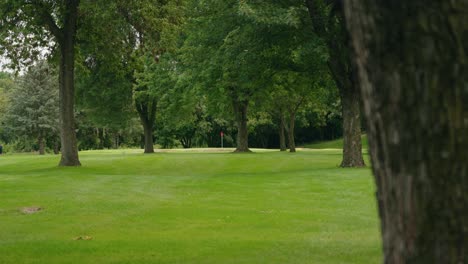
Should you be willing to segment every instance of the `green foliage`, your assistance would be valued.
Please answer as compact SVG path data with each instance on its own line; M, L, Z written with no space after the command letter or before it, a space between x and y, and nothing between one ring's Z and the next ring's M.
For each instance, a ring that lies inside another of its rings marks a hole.
M9 74L2 72L0 72L0 126L0 140L4 141L8 141L8 137L7 132L5 129L5 116L7 112L9 105L9 94L8 94L10 90L14 89L15 84L13 78Z
M11 130L16 136L25 136L32 138L44 137L48 135L57 135L59 122L59 108L58 103L59 97L57 83L57 75L55 69L43 61L36 65L32 66L26 73L17 80L17 84L9 93L9 98L10 104L4 121L6 128Z

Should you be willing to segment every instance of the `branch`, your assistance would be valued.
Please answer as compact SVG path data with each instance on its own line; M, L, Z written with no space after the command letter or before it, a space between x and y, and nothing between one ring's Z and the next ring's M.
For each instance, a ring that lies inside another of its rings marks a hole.
M46 6L44 2L40 1L33 1L29 3L35 6L36 6L38 11L39 11L38 18L43 22L45 27L48 28L51 33L56 37L58 41L61 41L62 37L62 30L59 28L54 20L50 11L50 7Z

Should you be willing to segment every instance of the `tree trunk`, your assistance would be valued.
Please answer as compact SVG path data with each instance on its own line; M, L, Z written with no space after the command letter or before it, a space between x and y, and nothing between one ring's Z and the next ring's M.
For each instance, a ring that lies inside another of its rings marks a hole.
M144 131L144 153L149 154L154 152L153 130L155 121L157 105L156 99L149 99L149 97L139 102L135 103L137 111L139 115Z
M59 151L60 149L60 139L58 138L53 137L55 138L54 141L54 148L53 150L55 155L57 155L61 152Z
M78 156L78 151L75 128L74 111L74 89L75 47L77 26L78 0L70 0L66 2L67 4L67 13L61 37L59 40L60 48L60 61L59 84L60 109L61 141L61 160L59 164L61 166L81 166Z
M280 118L279 132L280 146L280 151L285 151L287 150L285 134L285 120L284 115L285 114L281 113Z
M144 123L143 125L144 129L144 153L154 153L154 149L153 132L153 128L151 124Z
M289 151L292 153L296 152L295 139L295 134L294 136L295 130L295 118L296 114L297 113L293 112L291 113L290 114L289 127L288 131L288 135Z
M236 152L251 152L248 146L248 128L247 124L248 120L247 115L248 105L248 101L234 101L233 104L236 117L237 127L238 131L237 136L237 147L235 151Z
M359 87L351 85L356 82L353 82L348 89L341 89L342 96L341 97L342 106L343 128L343 159L340 167L361 167L365 166L362 154L361 129L360 106L360 94Z
M45 155L45 142L44 137L41 132L38 137L39 154L40 155Z
M328 66L335 82L340 92L340 98L342 103L343 125L343 136L344 138L342 167L361 167L365 165L362 155L361 129L360 116L358 80L354 65L352 61L352 52L348 33L346 29L345 21L342 6L342 1L334 0L328 1L332 6L331 11L325 11L326 8L320 4L322 2L315 0L306 0L306 4L312 21L315 32L326 41L329 53L329 57Z
M468 22L468 6L465 1L384 1L356 0L346 2L346 15L356 53L365 112L367 121L370 151L377 188L377 197L381 223L385 263L468 263L468 88Z

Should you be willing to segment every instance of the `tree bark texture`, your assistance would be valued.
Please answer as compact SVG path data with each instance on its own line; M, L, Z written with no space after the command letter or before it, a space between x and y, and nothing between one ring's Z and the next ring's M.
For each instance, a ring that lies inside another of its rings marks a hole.
M340 92L340 97L342 105L343 129L343 136L344 138L342 167L361 167L365 166L362 154L361 129L360 116L360 95L357 75L352 58L352 51L342 8L342 1L334 0L323 1L319 0L306 0L306 4L313 24L314 30L319 36L325 40L329 51L329 56L328 67ZM330 4L332 8L328 15L324 4Z
M356 0L346 2L346 15L356 53L365 112L367 119L371 158L377 187L377 197L381 223L385 263L468 263L468 22L468 1L386 1Z
M58 36L58 40L60 48L60 57L59 86L60 108L61 142L61 157L60 166L81 166L78 156L78 151L75 127L74 112L74 80L75 58L75 49L77 25L78 8L79 2L78 0L70 0L66 1L67 12L65 18L65 22L60 36Z
M287 149L286 143L285 130L285 118L283 113L281 113L280 118L279 131L280 147L280 151L286 151Z
M361 124L360 93L359 87L353 85L357 82L351 82L349 87L346 89L341 89L342 97L341 95L343 124L343 159L340 167L361 167L365 166L362 154L361 129Z
M236 118L237 128L237 146L235 152L251 152L248 146L248 124L247 126L248 119L247 115L248 107L248 101L242 101L234 100L233 102L233 106Z
M156 115L157 103L156 98L151 100L147 100L140 102L135 103L137 111L139 115L144 131L144 153L154 153L154 149L153 132Z

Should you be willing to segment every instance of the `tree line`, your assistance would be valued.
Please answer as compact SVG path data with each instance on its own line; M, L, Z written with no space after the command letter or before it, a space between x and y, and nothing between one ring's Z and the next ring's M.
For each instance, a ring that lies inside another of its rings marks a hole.
M295 153L297 128L302 142L334 138L349 133L354 133L354 142L345 136L344 167L363 166L360 139L361 120L349 121L346 99L359 109L359 99L344 97L330 67L331 58L326 36L319 34L306 4L293 1L276 3L253 4L241 1L148 1L65 1L61 4L38 1L3 1L3 34L7 36L1 44L16 68L30 67L47 49L48 64L56 65L58 77L60 129L54 129L60 132L61 165L79 165L78 149L109 147L142 145L146 154L154 152L154 138L162 147L172 147L178 141L183 147L200 146L217 146L220 131L225 132L227 146L235 146L237 152L249 152L251 147L278 147ZM331 11L323 7L313 11L323 17L331 16ZM4 122L11 132L15 129L13 123ZM359 129L348 130L350 122ZM141 130L144 137L138 138ZM137 128L138 120L142 129Z

